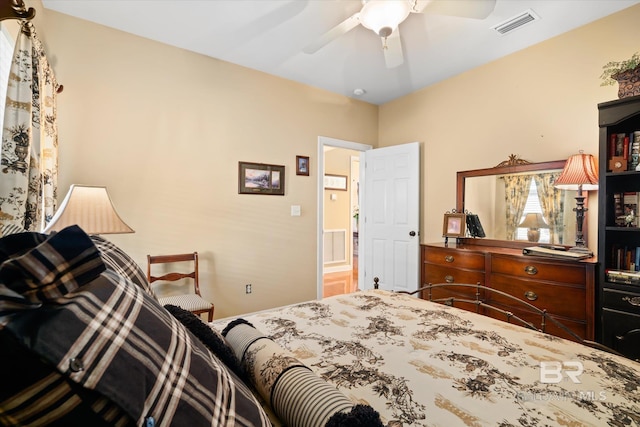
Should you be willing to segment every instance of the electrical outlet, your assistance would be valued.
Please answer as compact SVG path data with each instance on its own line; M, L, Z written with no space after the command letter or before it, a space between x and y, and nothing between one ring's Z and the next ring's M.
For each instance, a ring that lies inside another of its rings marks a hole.
M246 294L251 294L252 292L252 285L250 284L246 284L245 288Z

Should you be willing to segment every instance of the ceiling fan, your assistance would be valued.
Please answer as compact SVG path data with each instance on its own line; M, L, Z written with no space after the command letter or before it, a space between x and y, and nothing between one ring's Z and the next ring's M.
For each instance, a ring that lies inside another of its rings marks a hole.
M404 62L399 26L411 13L430 13L478 19L485 19L494 9L496 0L362 0L363 5L362 9L328 31L302 50L311 55L340 36L347 33L360 24L369 29L381 37L385 61L387 68L395 68Z

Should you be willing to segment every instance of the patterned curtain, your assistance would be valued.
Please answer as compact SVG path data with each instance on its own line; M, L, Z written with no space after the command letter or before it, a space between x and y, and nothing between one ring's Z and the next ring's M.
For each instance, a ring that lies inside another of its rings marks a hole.
M57 189L58 149L56 115L56 95L58 87L55 77L46 57L42 44L37 37L34 26L29 22L24 22L18 37L10 70L2 136L2 147L0 157L0 225L13 224L31 231L41 231L54 214Z
M515 240L517 228L525 209L531 183L532 178L531 175L506 175L502 177L505 182L505 195L506 217L506 240Z
M550 238L550 243L555 243L562 244L564 227L564 204L563 191L555 188L554 184L561 172L555 173L545 173L534 175L534 180L536 184L543 217L549 226Z

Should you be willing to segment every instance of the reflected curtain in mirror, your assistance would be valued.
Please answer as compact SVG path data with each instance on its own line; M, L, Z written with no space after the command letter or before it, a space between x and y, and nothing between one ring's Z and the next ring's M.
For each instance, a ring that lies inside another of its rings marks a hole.
M564 226L564 193L553 186L560 172L549 173L506 175L501 177L505 183L506 240L517 240L517 233L524 215L530 192L531 182L534 181L537 189L537 195L543 218L549 228L549 243L562 243Z
M522 220L529 192L532 176L530 175L506 175L502 177L505 183L505 192L506 218L506 236L507 240L515 240L518 226Z
M549 228L550 239L549 243L563 243L564 217L564 203L563 192L554 187L555 181L561 173L544 173L533 175L534 181L538 189L538 195L543 217Z

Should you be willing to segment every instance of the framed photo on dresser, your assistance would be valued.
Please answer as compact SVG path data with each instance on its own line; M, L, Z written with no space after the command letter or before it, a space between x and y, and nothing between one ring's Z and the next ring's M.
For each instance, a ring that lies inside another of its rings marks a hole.
M443 237L454 237L458 238L465 237L466 231L466 215L461 213L444 213L443 233Z

